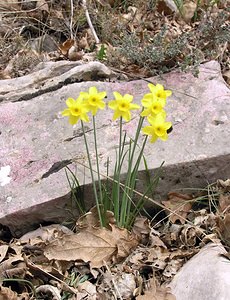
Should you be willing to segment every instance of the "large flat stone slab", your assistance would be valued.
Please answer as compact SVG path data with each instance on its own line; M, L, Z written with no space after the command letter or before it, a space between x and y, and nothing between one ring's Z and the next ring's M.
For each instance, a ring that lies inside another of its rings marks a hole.
M60 221L67 212L66 207L69 197L69 189L63 166L68 164L76 173L81 183L90 184L90 177L81 165L87 163L82 133L79 125L72 128L60 113L65 107L65 98L70 97L77 97L80 91L85 91L94 84L100 91L107 90L108 100L113 98L112 91L134 94L135 102L139 103L144 93L148 92L147 82L143 80L138 80L127 82L82 82L64 85L57 90L49 92L44 91L39 96L30 98L28 86L26 91L23 95L27 101L22 101L21 96L17 100L15 86L17 82L13 78L12 83L13 87L12 102L10 96L10 81L7 80L6 94L7 98L4 103L0 103L0 166L10 166L10 183L0 187L0 223L9 226L14 235L25 232L33 224L38 224L43 221ZM165 160L165 173L159 185L156 197L163 197L172 189L184 187L202 187L220 177L224 179L230 178L230 149L229 145L230 127L230 92L221 75L219 63L212 61L201 66L199 78L177 71L166 74L159 78L148 78L153 83L161 82L168 89L172 90L173 94L168 100L167 110L169 119L173 124L174 129L167 142L159 141L153 145L148 143L145 153L149 168L153 172ZM99 112L97 119L99 150L101 172L106 174L106 164L108 155L113 164L115 157L115 145L118 141L119 132L117 123L111 121L112 113L109 109ZM137 112L132 121L124 126L130 135L134 133L138 118ZM88 123L85 127L89 141L90 149L93 149L92 123ZM86 199L88 206L92 205L92 195L88 192ZM141 188L145 178L142 171L140 178L139 187ZM53 84L62 81L57 74ZM4 95L3 80L0 84L2 95ZM22 90L19 85L20 94Z

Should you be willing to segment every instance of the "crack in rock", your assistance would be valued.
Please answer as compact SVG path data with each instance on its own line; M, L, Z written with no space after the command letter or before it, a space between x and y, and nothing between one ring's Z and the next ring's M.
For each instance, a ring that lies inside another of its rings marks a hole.
M68 159L70 160L65 160L57 162L55 162L47 172L42 175L41 179L47 178L48 177L52 174L57 172L68 165L72 163L72 160Z
M12 101L13 102L19 102L23 101L30 100L38 96L40 96L47 93L55 91L63 87L64 86L71 84L83 82L84 80L82 79L72 78L68 78L62 82L60 82L57 84L49 87L42 90L38 90L38 91L26 94L19 98ZM1 98L0 101L1 103Z
M89 81L96 81L101 80L110 79L113 73L108 67L99 62L91 62L81 65L73 66L71 69L69 65L66 66L62 64L55 63L52 67L50 66L30 74L17 78L9 79L2 82L0 80L0 102L17 102L34 99L34 97L40 96L49 92L53 92L67 85L77 83Z
M62 141L67 142L72 141L74 139L80 137L84 135L83 132L79 132L77 131L73 136L65 139ZM107 127L111 125L109 124L104 124L101 126L96 128L96 130L99 130ZM85 133L88 133L93 131L93 129L88 128L90 129L85 130Z

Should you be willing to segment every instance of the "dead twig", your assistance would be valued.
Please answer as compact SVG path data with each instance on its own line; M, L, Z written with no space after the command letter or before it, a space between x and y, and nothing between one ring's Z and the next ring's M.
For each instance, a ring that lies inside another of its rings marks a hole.
M87 21L87 22L94 37L96 44L100 43L100 41L94 28L90 18L89 12L88 12L86 0L82 0L82 6L85 12L86 17Z

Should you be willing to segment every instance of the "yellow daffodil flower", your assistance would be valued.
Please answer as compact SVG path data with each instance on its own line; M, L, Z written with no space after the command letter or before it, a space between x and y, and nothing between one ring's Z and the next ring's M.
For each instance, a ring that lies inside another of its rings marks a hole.
M165 122L166 114L167 113L163 112L161 113L156 115L156 117L149 116L148 118L148 122L152 125L148 126L145 126L142 130L142 132L146 135L152 136L150 142L153 143L159 138L164 141L166 141L168 138L167 130L172 126L172 123L170 122Z
M69 123L72 125L76 124L79 120L81 120L85 122L89 122L89 118L87 114L87 113L89 110L86 106L84 102L84 98L80 95L75 101L73 98L69 98L66 100L66 104L68 108L61 112L63 116L68 116L69 118Z
M163 108L166 104L166 99L173 93L169 90L164 90L164 89L163 85L159 84L154 85L150 83L149 82L148 86L151 92L152 93L149 93L145 94L141 102L144 107L150 107L153 101L158 100L162 106Z
M167 98L167 97L171 96L172 92L171 90L165 90L163 86L164 85L158 84L154 85L150 83L149 82L148 86L150 90L157 98L158 99L166 100Z
M142 117L145 117L150 115L153 116L153 117L162 112L164 112L162 102L157 100L156 98L155 100L153 100L151 104L147 106L147 108L143 110L143 112L141 114Z
M87 92L81 92L80 95L85 98L86 103L86 107L89 108L87 109L93 113L91 114L95 116L99 108L100 109L104 109L105 107L105 103L103 100L106 96L106 92L98 92L96 87L91 87L90 86L88 94Z
M113 120L115 120L120 117L121 117L126 121L130 121L131 117L130 109L131 110L139 109L140 107L139 105L132 103L133 97L132 95L126 94L123 97L120 93L116 92L113 92L115 99L115 100L110 101L108 105L112 110L114 110Z

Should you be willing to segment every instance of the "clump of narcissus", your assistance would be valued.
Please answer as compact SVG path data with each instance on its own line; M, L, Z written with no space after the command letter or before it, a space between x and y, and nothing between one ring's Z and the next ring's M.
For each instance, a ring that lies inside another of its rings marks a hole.
M105 191L102 186L97 147L96 122L95 120L98 110L104 110L106 106L104 99L107 93L105 91L99 92L96 87L90 87L88 92L81 92L76 99L68 98L66 101L67 108L62 113L63 116L68 116L70 124L73 125L80 121L84 138L91 175L98 214L101 226L105 227L107 223L106 218L107 210L112 210L118 226L125 227L130 229L137 215L143 207L143 201L136 205L133 204L132 197L134 191L138 168L143 155L144 149L149 136L152 144L158 139L165 141L168 139L168 134L169 130L172 126L171 122L166 122L166 113L165 108L167 98L173 93L169 90L165 90L161 84L147 84L151 92L145 94L141 100L142 106L142 110L140 113L139 122L136 131L134 140L126 141L126 135L123 136L122 125L124 121L128 123L131 119L131 111L140 109L140 105L133 103L133 96L129 94L122 95L118 92L114 90L113 94L115 99L109 101L108 107L113 110L113 121L119 119L119 143L113 179L112 195L105 195ZM92 113L96 166L96 173L92 167L90 153L83 123L89 121L89 113ZM121 190L120 174L122 171L122 165L125 159L128 159L128 169L125 183ZM146 136L140 148L137 144L139 136L141 132ZM97 173L97 187L94 177ZM139 153L137 158L135 161L135 153ZM145 119L148 124L143 127ZM127 151L125 150L125 144L129 147Z

